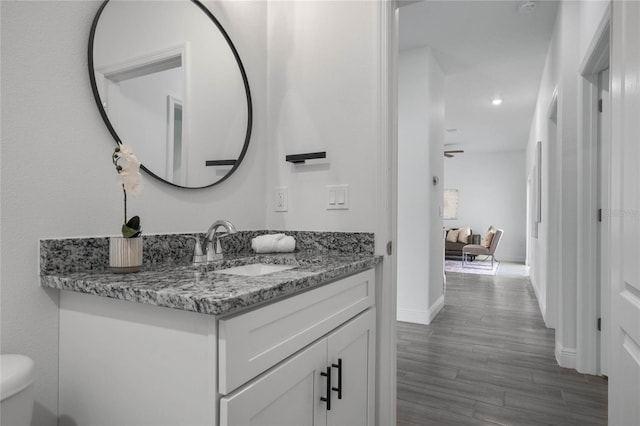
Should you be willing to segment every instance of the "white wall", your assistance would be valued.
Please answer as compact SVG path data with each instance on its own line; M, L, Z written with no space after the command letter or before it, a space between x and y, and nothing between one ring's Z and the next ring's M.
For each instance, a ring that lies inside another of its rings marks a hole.
M269 149L267 159L267 227L278 229L300 229L373 232L375 226L376 190L376 109L377 77L376 2L284 2L269 2L268 13L269 18L268 119ZM350 210L326 210L327 196L326 185L349 184ZM328 159L298 166L285 162L285 155L314 152L326 150ZM274 212L275 187L288 187L288 212Z
M504 231L496 253L496 259L501 260L524 262L526 254L526 191L525 152L521 151L507 152L475 153L469 152L444 160L444 188L458 189L458 218L454 220L444 220L445 228L470 226L474 233L484 236L491 225Z
M444 76L429 47L402 51L399 56L398 77L398 237L397 316L398 320L425 324L429 324L443 305L443 248L441 208L443 204L443 166L444 116ZM432 184L433 175L439 178L437 186Z
M86 46L91 22L100 2L45 1L41 2L1 1L1 108L1 158L1 337L2 353L23 353L33 358L36 365L36 403L33 425L57 425L58 317L58 293L40 288L38 277L38 238L115 235L119 232L122 212L121 197L111 159L114 144L96 108L87 74ZM180 190L146 177L144 191L129 203L130 212L142 215L144 233L186 232L205 231L214 219L229 218L240 229L265 228L265 192L264 186L266 142L266 2L232 2L215 3L217 16L233 39L246 66L254 99L255 117L252 141L244 163L232 177L219 186L203 190Z
M550 43L540 87L527 148L527 161L525 173L527 177L532 176L533 172L535 155L535 142L540 141L542 145L541 186L542 220L538 230L538 238L529 237L528 256L530 267L530 278L535 291L541 311L547 327L556 327L556 318L555 313L558 300L557 291L546 292L548 287L557 288L557 278L550 285L547 269L556 269L553 265L556 254L551 246L554 242L550 237L557 232L559 211L556 199L560 180L556 178L556 169L562 161L556 158L556 151L559 144L557 126L549 119L549 110L554 92L558 84L560 54L559 41L559 19L554 28L554 35ZM559 266L559 260L554 263ZM547 265L547 261L553 264Z
M578 309L577 304L577 250L580 239L578 228L578 216L589 214L578 209L578 157L579 153L578 124L579 99L578 94L579 68L607 9L607 1L564 1L560 4L559 12L542 79L527 150L527 174L533 168L535 143L542 140L543 161L542 168L542 202L543 210L542 227L539 237L530 241L529 252L531 267L531 277L546 324L556 328L556 357L561 366L576 367ZM557 86L558 97L557 128L549 120L549 109L553 92Z
M537 140L542 141L543 160L542 171L543 180L542 203L543 207L542 228L538 239L531 240L533 252L531 258L532 282L537 293L542 312L547 324L556 328L556 357L561 366L574 367L576 354L576 277L577 225L576 217L577 193L577 93L579 2L561 2L543 77L527 153L527 173L533 169L535 144ZM558 91L558 108L556 146L549 145L549 110L552 93L556 86ZM557 306L558 313L548 311L553 306Z

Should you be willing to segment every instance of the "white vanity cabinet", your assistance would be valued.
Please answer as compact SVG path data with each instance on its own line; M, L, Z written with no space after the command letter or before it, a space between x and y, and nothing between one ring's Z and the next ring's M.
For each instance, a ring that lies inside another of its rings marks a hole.
M237 314L220 317L67 291L60 292L59 425L127 425L374 425L375 360L375 272L370 269ZM327 370L330 366L330 406L320 398L327 398Z
M293 426L316 425L373 425L374 372L375 364L374 350L375 338L375 309L369 309L323 338L300 351L276 367L220 400L220 426L243 425L289 425Z
M274 304L219 321L219 392L224 395L220 401L220 426L243 425L373 425L375 345L374 271L369 270Z

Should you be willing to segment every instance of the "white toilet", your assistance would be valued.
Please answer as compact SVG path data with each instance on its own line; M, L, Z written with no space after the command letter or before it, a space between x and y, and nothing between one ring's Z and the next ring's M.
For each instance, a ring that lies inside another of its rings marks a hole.
M28 357L23 355L9 354L2 354L0 366L0 388L1 392L0 413L0 424L10 426L26 426L30 425L32 417L34 392L33 386L34 380L34 362Z

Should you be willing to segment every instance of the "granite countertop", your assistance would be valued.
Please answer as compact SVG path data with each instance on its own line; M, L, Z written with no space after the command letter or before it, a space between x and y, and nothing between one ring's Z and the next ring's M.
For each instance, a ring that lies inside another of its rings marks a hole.
M259 255L248 253L239 253L220 260L198 265L166 262L146 265L140 272L128 274L115 274L104 268L93 268L86 271L43 271L40 276L41 286L154 305L214 315L224 315L238 312L247 308L294 294L373 267L382 261L382 256L369 254L321 253L304 251L295 253ZM296 265L293 269L252 277L240 276L216 273L217 270L251 263L262 263Z

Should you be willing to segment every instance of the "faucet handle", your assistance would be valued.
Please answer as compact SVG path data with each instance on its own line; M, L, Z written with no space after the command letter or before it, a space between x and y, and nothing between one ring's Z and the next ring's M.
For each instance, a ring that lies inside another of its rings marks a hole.
M201 243L198 237L194 236L188 236L185 238L192 239L196 242L195 243L194 247L193 260L192 258L193 263L203 263L207 261L207 256L203 254Z

